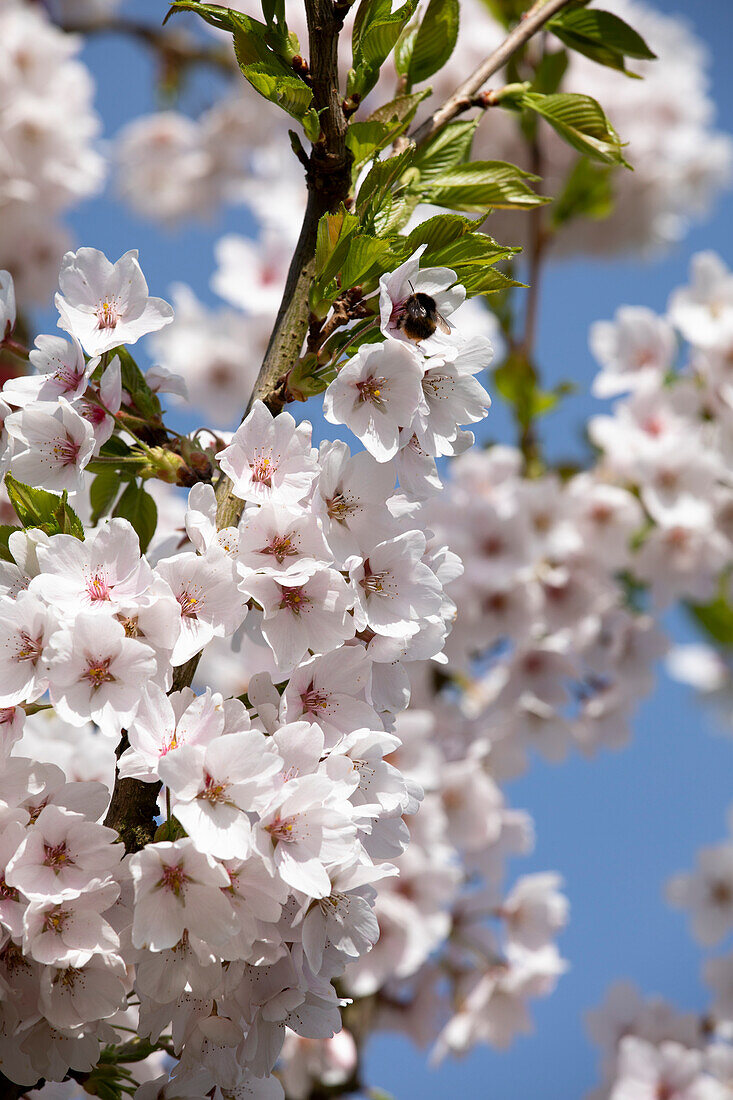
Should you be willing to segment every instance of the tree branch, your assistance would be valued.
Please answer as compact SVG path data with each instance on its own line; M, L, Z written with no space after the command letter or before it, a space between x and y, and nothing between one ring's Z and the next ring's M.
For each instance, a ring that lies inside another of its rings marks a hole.
M220 47L202 45L188 35L175 31L169 31L142 21L121 17L113 17L103 20L78 23L59 23L59 28L67 33L90 36L104 34L121 34L138 40L159 54L165 65L180 68L192 64L202 64L232 75L239 71L230 51Z
M535 4L524 15L519 23L508 35L501 44L453 93L436 111L408 136L418 146L425 144L439 130L459 114L473 105L471 101L490 77L503 67L515 52L519 49L561 9L569 4L572 0L536 0Z
M138 851L153 840L156 829L157 800L161 782L147 782L131 778L121 778L116 774L111 800L104 823L118 832L128 853ZM183 665L175 668L171 691L179 691L191 685L201 656L200 652ZM117 760L130 745L125 731L116 750Z
M313 107L320 113L321 133L311 152L306 175L308 198L300 235L290 266L283 296L263 363L245 414L254 400L261 399L274 414L282 410L284 378L300 354L309 324L308 291L315 272L315 252L318 223L322 215L337 208L348 197L351 185L350 156L345 143L347 125L338 84L338 40L346 9L330 0L306 0L313 99ZM238 523L244 503L232 495L230 479L222 477L217 488L217 524L220 529Z

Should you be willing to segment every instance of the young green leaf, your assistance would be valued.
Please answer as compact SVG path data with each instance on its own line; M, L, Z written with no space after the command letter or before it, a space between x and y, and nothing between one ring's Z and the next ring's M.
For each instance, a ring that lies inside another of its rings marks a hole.
M601 220L609 216L613 208L612 166L595 163L586 157L579 157L568 176L562 190L553 203L551 210L551 221L554 228L558 228L572 219L578 217L586 217L596 220Z
M413 14L417 5L417 0L408 0L393 13L389 0L363 0L357 12L352 39L353 47L353 67L349 72L347 80L347 96L359 95L363 98L377 83L381 66L395 46Z
M618 136L597 101L589 96L572 93L559 93L547 95L530 92L521 96L521 106L540 115L551 125L566 142L583 154L601 162L629 167L622 154L622 146Z
M409 87L424 81L445 66L453 52L457 39L459 27L460 9L458 0L429 0L428 6L415 38L406 74Z
M80 519L68 504L66 491L60 496L50 492L24 484L8 473L5 476L5 485L12 506L23 528L39 528L50 535L61 533L72 534L83 542L84 538L84 529Z
M480 213L490 208L509 209L528 209L551 201L533 190L528 181L536 181L537 177L520 169L516 166L503 161L476 161L449 169L428 186L420 188L424 200L456 210Z
M9 548L9 536L15 532L23 529L19 526L7 525L4 524L0 526L0 560L9 562L13 562L14 560Z
M90 501L92 509L91 524L96 525L101 517L105 516L110 512L122 486L119 473L111 469L106 469L94 477L90 487Z
M733 610L724 595L720 595L707 604L687 604L689 611L696 623L712 641L726 648L733 648Z
M135 530L139 538L141 551L145 552L155 532L157 521L157 508L153 497L144 489L143 485L136 482L130 482L114 508L113 515L127 519Z
M548 24L548 28L567 46L601 64L623 72L630 76L636 76L625 68L625 58L629 57L644 60L653 60L656 56L650 49L642 37L622 19L610 12L591 8L574 8L570 7L557 14Z
M413 166L419 170L421 184L438 179L445 171L467 161L469 155L479 119L464 121L455 121L443 127L429 143L418 150L413 160Z
M551 94L557 92L567 69L569 59L566 50L544 53L536 69L532 83L532 90L544 94Z

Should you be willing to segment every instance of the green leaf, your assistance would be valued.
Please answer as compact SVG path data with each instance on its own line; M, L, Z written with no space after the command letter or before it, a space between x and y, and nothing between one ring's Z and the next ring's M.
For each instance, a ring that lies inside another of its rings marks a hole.
M418 106L425 98L431 94L429 88L421 91L407 95L400 96L374 110L367 118L367 122L377 121L386 123L399 121L408 124L414 116Z
M241 66L243 74L255 90L265 98L278 105L294 118L302 121L310 107L313 96L312 90L293 72L283 72L274 59Z
M12 533L22 530L20 526L6 525L0 525L0 560L4 561L13 562L14 560L9 548L9 538Z
M409 67L412 54L419 29L419 25L408 26L403 31L394 49L394 61L396 70L399 75L406 77Z
M157 521L157 508L153 497L138 482L130 482L114 508L113 515L127 519L132 525L138 536L140 543L141 552L145 552L155 532Z
M197 13L207 22L219 29L228 31L233 34L235 55L242 74L260 95L279 106L302 123L310 140L316 140L320 131L317 115L311 108L313 92L301 77L295 73L284 54L291 54L297 45L297 38L287 34L287 28L280 18L279 4L267 5L266 18L271 14L273 21L269 26L241 12L223 6L201 3L196 0L174 0L173 10L189 10Z
M524 12L528 10L532 3L532 0L484 0L484 4L494 18L507 29L519 21Z
M527 181L536 181L537 177L530 174L509 163L500 161L476 161L449 169L434 182L421 189L422 195L426 201L452 209L480 213L490 208L509 209L528 209L547 203L549 199L536 193Z
M149 387L142 372L126 347L121 346L114 349L109 358L118 357L120 362L122 387L129 395L132 403L136 410L145 418L156 419L161 416L162 410L160 402L157 396Z
M557 92L559 88L568 65L568 54L564 49L554 52L548 52L543 55L536 69L532 83L533 90L543 94L551 94Z
M366 292L372 289L370 282L376 283L383 270L383 266L381 262L390 249L389 241L366 234L360 233L353 236L350 240L348 250L341 271L341 283L342 291L349 289L357 285L362 285ZM377 267L374 280L368 280L368 273Z
M720 595L708 604L695 604L689 603L687 607L694 620L713 641L726 648L733 647L733 610L724 595Z
M405 253L410 256L422 243L428 246L421 259L422 266L446 266L456 271L457 281L464 285L469 296L490 293L523 285L493 267L495 263L510 259L520 249L509 246L499 245L493 238L477 229L477 221L456 215L442 214L429 219L417 226L406 239Z
M418 0L408 0L394 12L390 11L391 5L390 0L362 0L355 20L352 38L353 50L353 67L349 72L347 80L347 96L357 95L363 97L372 89L378 80L380 67L394 48L417 6Z
M474 231L477 223L472 219L453 214L438 214L422 222L413 229L407 238L408 248L408 254L412 254L421 244L427 244L428 248L425 255L432 256L433 252L449 244Z
M323 215L318 223L315 260L317 276L329 278L333 277L339 269L333 261L335 250L359 227L359 218L347 211L342 203L337 213Z
M547 95L536 93L525 93L521 98L522 107L535 112L546 120L566 142L583 154L604 163L629 166L622 155L622 147L618 136L597 101L589 96L572 93L559 93Z
M50 492L24 484L8 473L5 476L5 484L11 504L17 515L23 528L38 528L50 535L62 533L70 534L82 541L84 540L84 528L78 516L68 504L66 491L60 496Z
M92 510L91 521L92 525L96 525L101 517L109 513L120 491L122 483L118 472L110 469L106 469L95 476L90 487L90 502Z
M622 19L610 12L589 8L568 8L555 16L547 26L565 45L601 64L625 73L630 76L636 76L625 68L625 58L629 57L644 60L653 60L656 56L650 49L642 37Z
M407 72L407 79L410 86L424 81L442 68L447 62L453 52L458 36L460 12L458 0L429 0L428 6L414 42Z
M375 162L362 183L356 199L356 210L362 222L366 227L368 221L380 207L391 189L400 179L409 166L415 151L413 144L398 154Z
M558 391L544 391L539 388L536 371L526 356L519 352L513 352L493 373L493 381L495 389L513 409L517 422L522 429L527 429L537 417L547 414L556 406L561 395Z
M612 166L598 164L585 157L580 157L571 170L559 195L555 200L551 209L551 220L553 227L557 228L576 217L586 217L596 220L601 220L609 216L613 208Z
M413 166L420 171L420 185L436 180L447 170L467 161L470 154L473 139L480 119L453 122L443 127L427 145L419 149L413 160Z
M414 116L419 104L430 92L426 90L414 95L402 96L379 108L364 120L351 123L347 131L346 142L353 155L354 176L358 175L358 169L371 157L394 142L397 137L404 132Z

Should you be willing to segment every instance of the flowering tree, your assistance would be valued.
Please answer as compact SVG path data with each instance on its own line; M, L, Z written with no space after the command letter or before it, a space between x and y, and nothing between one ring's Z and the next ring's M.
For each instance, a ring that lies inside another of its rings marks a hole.
M710 131L700 60L692 44L674 51L675 81L654 77L679 29L627 4L606 11L572 0L489 0L488 9L452 0L272 2L232 7L175 0L167 27L126 19L109 0L60 0L46 13L28 0L8 0L0 9L10 108L0 121L8 158L0 252L2 466L9 513L0 533L0 1059L3 1096L70 1094L226 1100L372 1095L360 1056L376 1029L400 1029L442 1057L484 1041L501 1048L530 1026L528 1001L551 992L565 965L554 942L569 909L556 873L526 875L505 886L505 859L532 846L532 819L508 805L500 784L522 770L533 747L552 759L621 743L665 644L654 613L684 599L713 640L733 641L726 587L733 554L729 476L733 278L718 258L702 254L664 317L632 308L593 328L597 396L629 395L588 427L595 450L584 469L551 469L542 453L539 422L564 393L543 388L534 338L540 273L549 255L579 247L659 246L717 189L730 165L728 141ZM102 172L86 75L70 30L131 34L157 52L169 91L200 65L237 79L199 120L169 111L131 122L116 143L118 188L135 209L170 222L225 201L245 201L260 223L258 240L222 239L216 289L247 313L210 315L185 287L169 303L151 296L135 250L112 262L93 246L67 251L55 215L98 185ZM732 1095L733 1067L724 1024L733 1015L729 961L709 971L717 1000L705 1027L684 1025L622 993L596 1029L609 1050L606 1097L714 1100ZM733 922L730 844L670 887L673 901L693 907L699 937L711 943ZM486 418L491 399L477 377L494 361L493 386L516 420L516 444L475 449L471 427ZM598 102L609 85L620 119L633 132L642 107L665 121L649 148L634 132L627 149ZM160 398L185 396L186 384L217 423L182 435ZM47 290L52 270L60 334L30 336L29 305ZM312 443L311 424L289 412L311 398L350 441ZM143 373L134 356L146 336L163 362Z

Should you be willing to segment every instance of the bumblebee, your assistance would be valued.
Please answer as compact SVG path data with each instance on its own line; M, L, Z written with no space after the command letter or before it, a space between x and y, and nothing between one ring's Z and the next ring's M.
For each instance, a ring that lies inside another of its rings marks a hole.
M413 292L404 302L400 308L396 321L397 326L405 335L410 340L417 343L430 337L439 329L449 335L451 331L451 325L439 312L434 298L423 292L416 292L410 283Z

